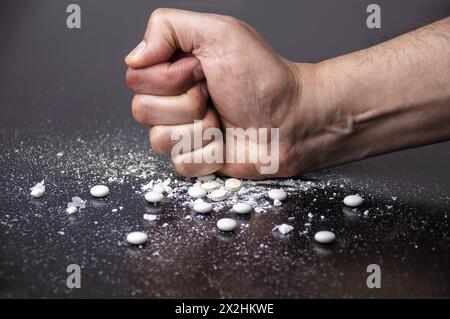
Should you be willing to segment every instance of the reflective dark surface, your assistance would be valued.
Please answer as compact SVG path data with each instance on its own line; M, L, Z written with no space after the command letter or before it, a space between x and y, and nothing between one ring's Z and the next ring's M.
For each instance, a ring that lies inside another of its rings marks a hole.
M79 31L65 28L67 1L7 1L0 4L0 37L3 43L0 52L0 297L73 297L266 298L363 297L450 297L450 240L448 222L450 195L450 144L445 143L379 157L290 180L281 180L247 186L239 197L265 209L246 217L234 216L229 210L235 197L220 205L217 213L204 217L192 214L185 192L192 181L176 176L166 160L153 154L148 146L146 129L134 123L129 110L130 94L125 86L123 56L139 41L151 10L168 3L141 1L81 1L82 27ZM449 14L448 1L411 1L407 7L404 1L379 1L383 9L383 28L374 32L364 26L366 1L343 1L336 5L333 1L286 1L283 5L250 1L189 1L170 4L176 7L230 14L252 23L285 57L312 62L365 47ZM178 180L178 189L158 207L145 204L140 187L154 178ZM216 231L215 221L222 216L237 217L241 226L233 235ZM272 207L264 193L272 187L282 187L290 194L281 208ZM382 274L381 289L367 289L368 264L380 264ZM146 231L151 239L144 247L131 247L125 241L126 233L136 230ZM68 264L81 265L81 289L69 289L66 285ZM88 200L87 208L69 217L64 212L67 202L76 195ZM333 230L337 236L336 242L328 247L312 241L316 230ZM353 210L342 207L343 196L359 193L367 200L363 207ZM111 194L105 199L94 200L89 194L89 187L102 182L110 186ZM40 199L30 198L29 188L45 178L47 193ZM282 223L292 224L296 229L286 236L271 231L274 226ZM143 221L143 213L155 213L160 216L156 222Z

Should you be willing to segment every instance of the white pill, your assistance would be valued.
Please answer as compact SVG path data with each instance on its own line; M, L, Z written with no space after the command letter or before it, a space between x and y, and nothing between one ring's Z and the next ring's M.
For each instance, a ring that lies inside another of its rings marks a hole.
M76 213L78 210L78 208L74 206L71 206L66 208L66 213L70 215Z
M230 178L225 181L225 188L228 190L235 192L239 191L242 185L242 182L238 179L234 178Z
M237 222L233 219L229 218L221 218L223 219L219 219L216 224L218 229L222 231L231 231L235 230L237 226Z
M218 189L213 191L208 195L208 199L209 198L214 201L222 201L226 199L227 197L227 191L223 189Z
M193 207L194 211L198 213L208 213L212 211L213 209L212 205L210 203L204 202L197 202L199 203L195 203Z
M364 199L357 195L348 195L350 196L346 196L343 201L344 204L351 207L355 207L359 206L363 203Z
M205 196L206 196L207 193L206 190L201 187L197 186L192 186L194 187L190 187L188 191L188 195L194 198L201 198Z
M273 205L277 207L278 207L282 206L282 202L280 200L276 199L273 201Z
M280 224L282 225L278 225L273 228L272 231L278 230L281 234L285 235L294 229L294 227L290 225L286 224Z
M214 174L210 174L210 175L201 176L197 177L197 180L201 182L207 182L215 180L216 176Z
M239 214L247 214L251 212L252 210L252 208L249 204L245 203L237 203L233 205L233 211Z
M137 231L136 232L132 232L127 235L126 239L130 244L139 245L144 244L146 241L147 243L148 238L147 234Z
M202 184L202 185L200 186L208 192L210 192L218 188L219 188L220 185L216 182L214 181L210 181Z
M319 231L314 235L314 239L318 242L321 243L326 244L330 243L334 241L336 237L334 233L330 231Z
M271 199L276 200L283 201L287 196L286 192L281 189L271 189L268 194Z
M104 197L108 195L109 193L109 189L107 186L103 185L96 185L90 189L90 194L95 197Z
M164 197L162 193L157 191L151 191L147 193L146 193L144 197L145 197L145 200L151 203L157 203L161 201Z

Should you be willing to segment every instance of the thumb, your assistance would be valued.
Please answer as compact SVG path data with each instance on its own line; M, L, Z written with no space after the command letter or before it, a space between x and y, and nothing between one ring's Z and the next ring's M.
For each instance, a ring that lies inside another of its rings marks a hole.
M196 48L200 46L202 42L196 30L198 30L197 26L204 15L199 13L175 9L156 9L150 16L147 28L143 40L139 43L137 47L130 52L125 59L126 64L130 67L135 68L147 67L167 61L168 61L177 50L181 50L186 53L191 53Z

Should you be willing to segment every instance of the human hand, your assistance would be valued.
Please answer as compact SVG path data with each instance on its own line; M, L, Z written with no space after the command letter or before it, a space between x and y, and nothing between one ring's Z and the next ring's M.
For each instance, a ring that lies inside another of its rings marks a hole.
M230 17L169 9L159 9L152 14L143 41L136 50L126 57L128 86L136 93L132 103L134 117L140 122L151 126L150 139L153 148L159 153L170 155L175 142L170 136L185 130L194 131L194 120L203 119L203 129L219 127L223 130L230 128L279 128L278 153L272 140L262 146L278 154L279 170L270 174L261 174L264 163L258 155L255 162L230 163L229 159L242 152L247 156L253 156L261 143L248 143L241 149L230 149L227 139L224 162L194 163L185 160L196 154L219 153L224 147L223 141L203 139L199 145L194 145L184 154L171 156L176 169L183 175L196 176L216 172L231 176L254 179L276 176L285 177L336 165L395 150L446 140L450 135L448 120L450 114L448 104L450 98L448 64L448 42L440 35L448 33L450 17L369 49L359 51L315 64L293 63L277 55L255 30L243 22ZM428 55L429 47L433 47L436 55ZM421 41L429 46L416 46ZM418 79L409 82L403 79Z
M133 114L137 121L150 126L150 141L154 150L169 156L175 142L170 138L173 131L184 129L193 130L193 121L203 119L203 129L210 127L233 128L279 128L279 138L280 170L272 175L281 176L292 176L298 172L297 138L299 131L298 126L301 85L298 66L275 53L272 49L253 28L243 22L230 17L212 14L206 14L170 9L157 9L151 16L139 53L133 52L125 58L128 65L127 80L129 86L135 93L132 104ZM217 171L227 175L245 178L263 178L260 172L261 163L183 163L179 158L174 162L175 167L181 174L189 176L203 175ZM206 152L223 147L223 142L203 141L202 148L196 149L192 148L192 152ZM248 145L244 149L226 150L228 157L232 151L250 153L254 146ZM174 62L173 56L180 49L184 54ZM208 105L208 92L213 103ZM184 157L192 154L179 155Z

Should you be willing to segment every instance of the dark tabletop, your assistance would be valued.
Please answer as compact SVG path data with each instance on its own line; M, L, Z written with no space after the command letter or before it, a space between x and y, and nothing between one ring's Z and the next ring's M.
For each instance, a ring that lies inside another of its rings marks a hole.
M448 15L450 8L448 1L378 1L382 8L382 29L369 31L365 25L367 1L214 1L78 1L82 11L82 29L70 30L65 26L67 1L50 1L2 1L0 5L0 129L0 297L65 297L271 298L358 297L450 297L450 241L448 220L450 197L450 143L444 143L382 156L292 179L246 184L244 191L218 206L218 211L210 216L198 216L192 213L185 190L194 181L177 176L166 159L154 154L148 146L146 129L132 121L129 107L131 95L125 86L123 56L140 41L150 13L155 7L166 6L229 14L245 20L256 27L283 56L298 61L314 62L369 46ZM141 186L153 179L171 179L176 192L154 207L144 201ZM229 211L234 200L240 198L264 210L239 218ZM232 235L216 231L214 221L223 216L236 217L240 226ZM381 289L368 289L366 283L368 264L379 264L382 274ZM66 267L71 264L81 265L81 289L68 289ZM284 188L289 196L281 207L273 207L265 192L274 187ZM135 230L146 231L150 241L140 248L126 244L126 234ZM337 234L336 243L327 246L314 243L313 236L317 230L331 230ZM63 211L73 195L88 200L86 208L70 216ZM362 207L352 210L343 207L342 198L357 193L367 199ZM108 185L112 192L107 198L94 200L89 193L89 187L102 183ZM45 178L46 194L38 200L29 196L29 188ZM286 236L271 231L274 225L288 223L296 228ZM159 214L156 222L145 221L141 216L146 213Z

